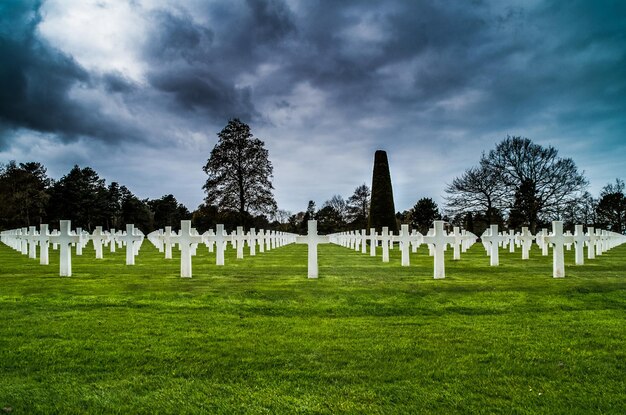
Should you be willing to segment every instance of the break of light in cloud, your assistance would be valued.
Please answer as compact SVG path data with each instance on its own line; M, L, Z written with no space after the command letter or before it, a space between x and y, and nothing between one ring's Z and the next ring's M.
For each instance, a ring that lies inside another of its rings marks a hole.
M420 197L432 197L441 204L445 185L508 134L526 136L543 145L553 145L588 175L593 194L616 177L624 177L626 92L626 3L615 1L482 1L457 3L390 1L382 3L365 2L229 1L108 1L27 0L0 3L0 160L41 161L57 179L75 164L94 167L106 180L122 182L141 197L153 198L171 193L193 210L202 201L203 167L220 131L230 118L238 117L250 125L254 134L265 141L275 168L275 192L280 208L302 211L310 198L320 205L336 193L348 197L357 185L370 183L374 150L385 149L389 154L397 210L409 209Z

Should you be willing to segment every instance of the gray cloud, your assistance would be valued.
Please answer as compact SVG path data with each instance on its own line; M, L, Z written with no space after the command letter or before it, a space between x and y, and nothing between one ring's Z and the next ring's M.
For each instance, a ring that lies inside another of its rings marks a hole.
M284 152L285 142L319 143L317 147L345 155L346 164L361 163L364 168L349 167L334 173L357 185L370 179L355 172L369 170L370 159L353 151L359 144L369 151L381 147L397 154L403 171L400 207L409 207L417 196L418 173L432 176L442 162L469 163L508 133L524 135L543 143L577 141L581 149L577 159L595 161L598 151L614 158L615 148L623 149L626 106L626 4L618 1L546 1L535 4L523 2L476 1L455 4L435 1L389 1L377 3L354 1L287 2L279 0L251 0L244 2L175 2L156 10L136 1L133 9L144 17L148 27L138 57L145 68L140 81L122 72L93 72L82 67L77 59L60 50L37 34L40 2L16 2L0 5L0 27L10 28L0 32L0 146L20 131L35 130L64 141L80 136L119 146L144 140L153 147L188 146L194 150L209 148L229 118L239 117L261 132L278 157L289 157L299 150L297 145ZM419 187L431 193L468 165L440 168L442 174ZM290 185L307 179L309 173L290 161L274 160L277 170L286 165ZM317 180L332 188L333 176L326 168ZM91 100L73 92L89 91ZM588 142L594 142L592 159ZM114 102L104 110L102 102ZM335 193L324 188L319 194Z
M109 142L116 142L123 139L138 139L140 135L136 127L129 124L124 125L115 122L102 114L96 104L83 102L70 96L74 90L88 90L93 88L96 79L70 56L60 51L38 36L36 29L42 18L39 11L42 2L34 1L4 3L0 12L0 27L6 28L0 32L0 54L2 62L0 69L0 120L4 126L0 133L0 139L6 149L11 131L23 129L55 134L61 141L73 141L81 137L90 137ZM131 88L120 75L110 74L103 77L107 92L128 92Z

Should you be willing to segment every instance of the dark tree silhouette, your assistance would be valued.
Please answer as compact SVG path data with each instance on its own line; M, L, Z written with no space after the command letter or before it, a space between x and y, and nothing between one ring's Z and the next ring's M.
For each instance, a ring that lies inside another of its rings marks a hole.
M436 203L430 198L420 198L411 210L411 228L418 230L421 234L426 234L433 224L433 221L441 219L441 214Z
M11 161L5 166L0 167L0 229L36 225L42 223L46 216L46 212L49 199L49 188L52 181L47 175L46 169L42 164L34 162L22 163L17 165L15 161Z
M96 171L89 167L81 168L77 164L52 187L50 203L50 214L55 222L61 219L68 219L72 221L72 225L91 231L97 226L102 224L106 221L108 200L107 199L108 193L104 179L100 178Z
M509 213L510 224L515 226L528 225L532 232L536 232L538 222L562 216L568 207L579 199L588 182L571 159L558 157L558 152L553 146L543 147L534 143L527 138L509 136L488 153L482 155L479 166L469 169L447 187L447 208L453 215L470 212L483 215L491 223L501 213Z
M203 188L207 195L205 200L208 205L215 205L221 210L233 210L239 212L242 221L246 220L250 214L271 213L278 208L272 193L273 187L271 181L273 168L268 156L268 152L264 147L264 142L254 137L250 132L249 126L237 119L229 120L226 127L218 134L219 140L211 152L210 156L203 170L209 176Z
M158 199L149 200L147 203L153 215L154 225L157 229L162 229L166 226L172 226L173 229L179 229L181 221L191 219L191 214L187 208L176 200L176 198L171 194L165 195Z
M398 229L395 213L395 209L393 197L393 192L386 151L378 150L375 154L373 171L370 209L368 223L368 228L376 228L377 232L381 230L383 226L387 226L390 232L397 233Z
M367 226L368 213L370 208L370 199L371 193L369 187L364 184L356 188L353 194L347 201L347 220L350 222L351 228L360 230L366 228Z
M622 233L626 230L626 197L624 193L624 183L621 179L616 179L616 183L605 186L602 191L596 209L598 224L615 232Z
M558 151L552 146L545 147L535 144L528 138L516 137L508 137L481 159L481 164L486 168L494 171L501 179L502 185L506 190L510 208L514 203L516 194L520 195L522 201L518 206L520 213L526 220L532 232L535 232L540 216L558 216L566 209L567 205L575 202L588 183L584 176L580 173L572 159L558 157Z
M503 203L506 204L504 199L505 189L502 185L498 172L481 165L478 167L473 167L465 171L461 176L456 178L446 188L446 202L447 209L451 216L455 216L468 213L483 215L490 224L495 218L496 211L502 207Z

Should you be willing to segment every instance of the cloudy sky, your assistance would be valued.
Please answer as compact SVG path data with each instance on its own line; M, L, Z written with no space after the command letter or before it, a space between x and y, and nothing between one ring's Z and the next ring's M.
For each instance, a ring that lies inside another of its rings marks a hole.
M562 157L571 157L591 181L590 191L596 195L607 182L626 177L626 1L611 1L449 1L427 0L370 1L256 0L52 0L34 1L4 0L0 2L0 164L10 160L43 162L54 179L63 176L75 164L93 167L107 180L123 183L139 196L153 198L172 193L192 210L203 200L204 164L227 120L237 117L251 126L253 134L266 142L274 168L275 195L280 207L292 211L304 210L310 198L320 205L336 193L348 197L359 184L370 184L374 150L388 151L397 210L409 209L420 197L432 197L441 203L445 184L478 161L479 156L508 135L523 135L542 145L554 145Z

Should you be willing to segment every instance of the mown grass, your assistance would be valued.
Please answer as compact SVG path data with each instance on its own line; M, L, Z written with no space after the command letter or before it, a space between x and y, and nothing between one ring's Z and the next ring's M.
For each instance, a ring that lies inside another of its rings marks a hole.
M92 248L86 248L83 257L74 257L73 277L58 277L58 253L51 253L51 266L42 266L5 246L0 246L0 409L15 414L134 413L255 413L484 413L557 414L626 413L626 246L619 247L581 267L573 265L573 252L566 252L566 279L551 279L551 257L543 257L535 247L529 261L521 261L521 253L501 252L501 267L491 267L482 247L476 245L458 262L446 260L447 279L432 280L432 262L424 247L411 256L411 267L401 268L398 249L392 251L390 264L337 246L320 245L320 279L306 279L306 247L293 245L236 261L234 250L227 251L225 267L215 267L214 255L201 248L193 261L194 279L179 279L179 261L165 259L146 241L134 266L124 266L124 252L106 253L104 260L95 260Z

